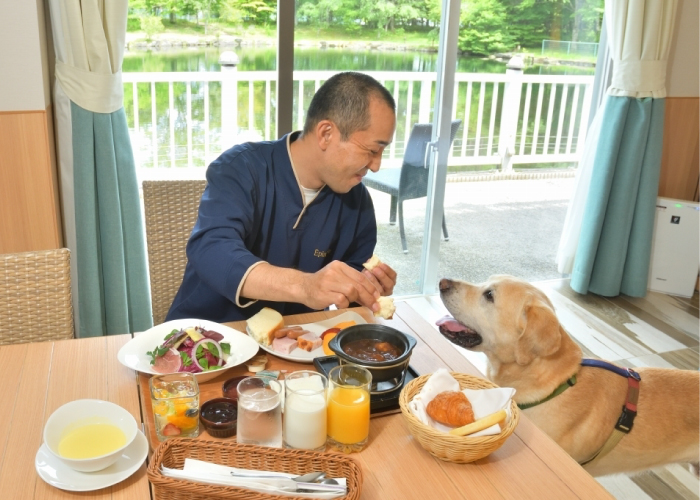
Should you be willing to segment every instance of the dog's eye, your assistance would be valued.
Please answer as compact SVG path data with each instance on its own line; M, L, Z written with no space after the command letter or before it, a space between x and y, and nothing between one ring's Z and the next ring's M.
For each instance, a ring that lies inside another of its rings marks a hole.
M494 302L494 299L493 292L490 288L483 293L483 295L487 301L492 302Z

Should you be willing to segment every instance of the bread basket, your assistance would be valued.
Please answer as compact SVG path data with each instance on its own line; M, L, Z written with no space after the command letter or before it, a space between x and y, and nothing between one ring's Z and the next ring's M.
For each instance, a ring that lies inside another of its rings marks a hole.
M399 399L401 411L411 433L430 454L442 460L458 463L469 463L487 456L500 447L513 432L517 425L520 417L520 412L515 402L511 401L511 416L509 420L501 424L501 433L497 435L475 437L465 436L455 436L435 429L421 422L411 411L408 405L415 395L419 393L432 374L425 374L409 382L402 390ZM484 389L497 388L498 386L487 380L466 374L451 372L452 376L459 382L461 389Z
M162 474L161 466L182 469L186 457L233 467L301 474L311 471L323 471L330 477L345 477L347 481L347 495L339 498L345 500L355 500L360 498L363 478L361 469L355 460L347 456L313 451L274 448L225 442L196 439L172 438L160 444L156 449L150 461L147 471L148 478L153 488L153 499L158 500L211 500L215 499L266 500L287 500L300 499L304 497L274 495L236 487L211 485L167 477Z

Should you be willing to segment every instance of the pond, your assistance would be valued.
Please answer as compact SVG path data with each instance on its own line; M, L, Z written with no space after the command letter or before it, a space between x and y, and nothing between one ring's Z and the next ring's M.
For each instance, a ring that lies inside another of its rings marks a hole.
M276 47L198 47L162 50L136 51L126 51L123 66L123 72L179 72L220 71L218 60L220 52L232 50L237 54L240 60L238 67L239 71L270 71L276 68ZM297 47L294 51L294 70L339 70L436 72L437 68L437 52L403 51L355 50L340 48L307 48ZM457 72L468 73L505 73L505 64L491 59L475 56L459 55L457 62ZM569 75L594 75L595 68L587 67L552 65L532 65L525 68L525 73L530 74Z

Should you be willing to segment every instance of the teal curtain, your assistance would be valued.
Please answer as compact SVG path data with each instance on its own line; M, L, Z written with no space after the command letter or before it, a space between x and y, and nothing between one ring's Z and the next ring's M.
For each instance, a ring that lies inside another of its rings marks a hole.
M631 296L645 296L647 289L661 162L666 87L666 70L677 10L677 0L605 0L605 23L613 72L603 105L595 117L591 130L590 139L585 145L574 196L568 210L558 254L559 272L571 272L571 289L583 294L590 292L606 296L615 296L621 293Z
M79 337L86 337L142 331L151 327L152 322L142 221L134 160L123 107L113 113L97 113L85 110L71 101L71 113L74 166L74 187L77 257L76 261L79 293Z
M62 220L66 245L71 251L71 279L76 337L86 337L129 333L146 330L152 326L147 264L140 199L133 154L123 104L123 87L121 75L128 10L128 0L48 0L56 59L53 106L55 111L57 146L61 191Z
M632 296L642 296L646 294L661 158L665 99L622 97L608 96L594 162L590 188L584 211L584 215L570 286L579 293L593 292L605 296L615 296L621 293Z

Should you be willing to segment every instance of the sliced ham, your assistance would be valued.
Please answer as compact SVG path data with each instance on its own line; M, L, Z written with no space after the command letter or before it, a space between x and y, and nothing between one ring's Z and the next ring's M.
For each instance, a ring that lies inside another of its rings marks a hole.
M318 336L310 332L302 335L297 339L298 343L298 347L305 350L308 352L314 351L313 350L322 346L322 339Z
M288 355L297 347L298 343L297 341L287 337L273 339L272 343L272 347L274 351L283 354Z

